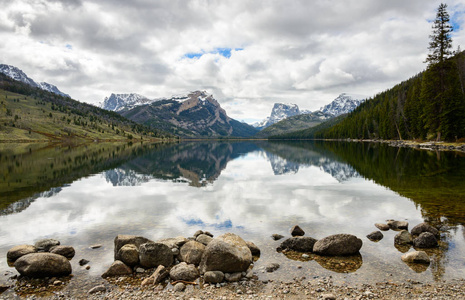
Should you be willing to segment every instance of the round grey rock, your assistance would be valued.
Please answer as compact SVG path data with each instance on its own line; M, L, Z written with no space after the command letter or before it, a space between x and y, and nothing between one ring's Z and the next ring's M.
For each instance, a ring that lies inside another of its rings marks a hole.
M17 245L19 246L12 247L7 253L7 260L11 262L15 261L19 258L25 255L37 252L37 248L35 246L31 245Z
M418 237L413 240L413 243L414 247L419 248L433 248L438 246L438 242L436 238L433 233L429 232L422 232Z
M72 259L75 255L75 249L71 246L60 245L58 246L54 246L51 248L50 249L50 253L52 253L64 256L65 257L68 259Z
M184 283L180 282L176 284L175 284L173 288L174 291L177 292L183 292L185 290L186 286Z
M48 252L53 246L57 246L60 245L60 241L59 241L55 239L43 239L38 241L37 241L34 246L36 247L38 251L43 251Z
M221 283L223 280L225 275L223 272L219 271L206 271L204 275L204 281L207 283L213 283L211 284Z
M199 265L203 254L205 251L206 246L203 244L199 242L195 241L190 241L188 242L182 246L179 252L178 259L189 264Z
M193 264L189 264L189 265L184 262L181 262L180 264L173 266L169 273L170 274L170 278L175 281L179 280L186 281L193 281L197 279L200 275L200 274L197 268Z
M121 260L124 263L129 266L134 266L138 264L139 262L139 252L135 244L126 244L120 248L117 255L117 260Z
M33 253L25 255L16 260L14 266L21 275L30 277L34 278L53 277L66 276L71 274L72 270L71 265L68 259L63 256L57 254L49 253L41 252L43 253Z
M210 236L205 234L199 234L201 235L197 236L196 241L201 243L205 245L206 246L214 239Z
M397 245L405 245L412 244L413 240L411 234L406 230L401 230L394 238L394 243Z
M234 273L225 273L225 280L228 282L239 282L242 277L242 272L236 272Z
M207 246L201 260L200 267L201 274L207 271L221 271L225 273L230 273L247 271L247 270L252 262L252 254L245 241L237 235L232 233L227 233L213 239Z
M337 234L329 236L317 241L314 245L313 252L325 256L338 256L353 255L358 253L361 248L363 244L362 240L353 235L349 234Z
M382 233L379 231L375 231L367 235L367 238L372 241L380 241L384 237Z
M411 233L412 235L417 236L424 232L430 232L438 238L440 235L438 230L430 225L426 223L421 223L412 228Z
M289 238L283 241L277 249L278 251L287 250L291 250L299 252L312 252L315 244L317 241L316 239L309 237L303 237L297 236L299 237L295 237Z

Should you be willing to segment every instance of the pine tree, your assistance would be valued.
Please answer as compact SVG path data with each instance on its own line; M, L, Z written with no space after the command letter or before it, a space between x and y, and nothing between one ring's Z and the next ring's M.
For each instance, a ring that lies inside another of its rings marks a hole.
M452 44L451 33L453 29L449 22L450 22L450 17L446 10L448 5L441 3L438 9L435 20L432 27L433 29L433 33L434 34L430 35L431 41L429 45L430 55L429 53L426 61L430 66L434 64L438 63L442 64L452 53Z

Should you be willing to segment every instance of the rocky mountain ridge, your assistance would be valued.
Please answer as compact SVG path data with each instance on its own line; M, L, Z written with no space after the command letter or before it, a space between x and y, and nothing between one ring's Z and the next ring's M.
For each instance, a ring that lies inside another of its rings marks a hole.
M346 94L348 93L342 93L335 99L327 105L320 108L320 111L335 117L344 114L348 113L352 111L362 103L365 101L365 96Z
M40 82L38 83L26 75L23 71L16 67L9 65L4 64L0 64L0 72L15 80L22 82L33 87L36 87L46 91L52 92L52 93L69 98L71 98L69 95L62 92L54 85L46 82Z

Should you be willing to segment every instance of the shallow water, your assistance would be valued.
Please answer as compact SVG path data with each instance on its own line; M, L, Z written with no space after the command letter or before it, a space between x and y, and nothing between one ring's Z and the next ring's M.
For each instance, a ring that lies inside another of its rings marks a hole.
M188 237L199 229L210 231L216 236L226 232L234 232L258 245L263 253L253 268L261 279L291 280L296 277L318 278L331 275L336 282L370 283L410 279L425 282L465 277L465 246L463 226L465 206L465 157L459 153L434 152L393 148L382 144L342 143L195 142L176 144L93 144L76 147L66 146L22 146L0 150L1 173L0 192L0 283L13 283L9 278L17 272L6 264L6 251L15 245L32 244L41 238L54 238L76 249L76 257L71 261L74 275L67 288L75 288L87 280L94 282L103 281L99 277L113 261L113 239L118 234L141 235L153 240L182 235ZM412 268L401 261L402 252L393 246L395 231L383 232L384 238L378 243L369 241L365 236L376 229L373 223L382 223L388 219L407 220L411 228L424 220L441 229L441 248L428 252L433 261L428 268ZM290 228L296 224L300 225L308 235L317 239L336 233L352 233L363 240L360 256L336 260L319 257L301 258L301 254L283 254L275 251L281 242L271 240L271 234L278 233L288 237ZM265 273L262 267L271 262L278 262L282 267L273 273ZM85 270L77 263L82 257L90 261L91 270ZM103 244L100 249L89 249L93 244Z

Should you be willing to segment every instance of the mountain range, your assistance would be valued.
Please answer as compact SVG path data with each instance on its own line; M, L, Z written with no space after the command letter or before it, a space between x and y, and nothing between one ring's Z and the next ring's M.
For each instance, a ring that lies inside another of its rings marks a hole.
M4 64L0 64L0 72L15 80L22 82L28 85L33 87L37 87L43 90L48 91L53 93L64 97L71 98L69 95L62 92L54 85L46 82L40 82L38 83L26 75L23 71L16 67L9 65Z
M219 137L223 136L236 137L250 137L256 134L258 130L249 125L230 118L215 98L204 91L194 91L186 95L152 100L143 96L135 94L113 94L105 99L101 106L102 108L114 111L131 120L150 127L164 130L173 134L185 137Z

